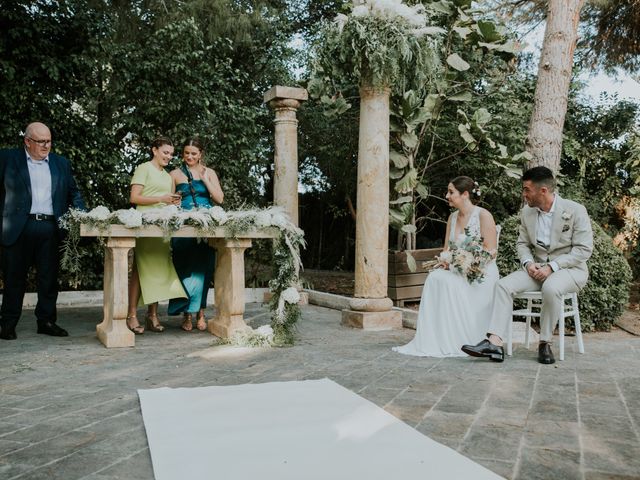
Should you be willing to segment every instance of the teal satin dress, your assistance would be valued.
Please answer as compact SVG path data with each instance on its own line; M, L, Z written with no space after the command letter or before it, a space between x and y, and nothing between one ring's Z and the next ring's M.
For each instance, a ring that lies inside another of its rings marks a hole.
M215 250L208 245L206 239L190 238L172 238L172 252L174 265L179 278L189 298L178 298L170 300L168 310L169 315L177 315L184 312L195 313L206 306L206 301L215 266ZM183 195L181 205L183 209L189 210L195 207L211 207L212 205L209 193L203 181L199 180L192 180L193 193L188 183L183 183L176 185L176 193Z

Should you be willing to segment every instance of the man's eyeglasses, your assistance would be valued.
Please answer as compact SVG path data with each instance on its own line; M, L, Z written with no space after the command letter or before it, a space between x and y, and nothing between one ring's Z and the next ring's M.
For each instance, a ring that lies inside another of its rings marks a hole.
M47 146L52 144L52 140L36 140L30 137L27 137L29 140L41 146Z

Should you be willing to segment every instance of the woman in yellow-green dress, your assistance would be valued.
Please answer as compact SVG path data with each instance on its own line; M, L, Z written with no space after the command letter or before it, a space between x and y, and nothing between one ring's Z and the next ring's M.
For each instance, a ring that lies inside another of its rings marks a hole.
M158 301L174 298L182 298L186 296L173 264L170 251L170 243L162 238L136 238L135 259L129 289L129 300L127 326L136 334L141 334L145 331L137 319L136 312L138 304L149 306L145 321L147 329L156 332L161 332L165 329L159 322L157 314ZM137 167L131 180L130 202L136 205L138 210L146 210L171 205L180 205L181 195L176 195L172 177L164 170L173 156L174 148L170 139L166 137L158 137L152 144L153 158Z

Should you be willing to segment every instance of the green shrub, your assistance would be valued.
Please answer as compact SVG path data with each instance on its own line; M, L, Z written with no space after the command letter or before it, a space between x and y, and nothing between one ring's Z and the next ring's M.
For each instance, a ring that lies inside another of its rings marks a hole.
M613 244L612 240L599 225L591 221L594 235L594 251L588 263L590 277L588 283L579 295L579 306L582 331L597 330L608 331L616 319L620 317L627 302L632 277L629 265L623 255ZM520 266L516 250L516 242L518 234L519 216L515 215L503 222L499 242L499 251L497 262L501 276L506 276ZM570 318L568 324L573 325Z

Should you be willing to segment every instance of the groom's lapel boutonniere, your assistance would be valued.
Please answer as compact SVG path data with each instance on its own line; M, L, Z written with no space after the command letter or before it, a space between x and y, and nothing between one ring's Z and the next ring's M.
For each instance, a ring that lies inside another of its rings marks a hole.
M572 215L571 212L565 211L563 211L561 217L564 222L565 222L562 228L562 233L566 232L570 230L570 226L567 222L570 220Z

